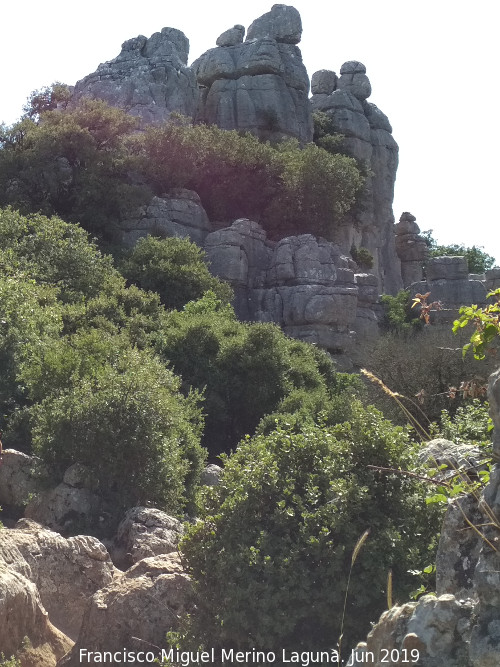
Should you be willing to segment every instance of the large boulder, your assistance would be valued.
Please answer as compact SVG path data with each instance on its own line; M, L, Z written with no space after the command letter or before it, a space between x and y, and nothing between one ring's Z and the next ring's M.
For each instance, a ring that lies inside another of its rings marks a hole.
M401 263L401 268L403 284L405 288L414 283L422 280L423 276L423 267L429 255L429 249L424 238L419 236L420 230L416 222L415 216L408 212L403 212L398 223L394 225L396 247L396 251Z
M187 63L189 48L189 41L181 31L167 27L147 38L141 35L123 43L121 52L116 58L100 65L94 73L88 75L75 84L73 96L73 103L83 97L103 99L110 104L121 108L132 115L139 117L142 125L161 123L174 112L193 117L197 111L199 94L194 73Z
M235 294L235 311L241 320L272 322L279 324L287 335L315 344L341 356L351 351L353 340L352 329L359 314L359 321L366 325L359 339L366 342L379 329L372 307L378 296L377 279L373 276L361 276L358 286L348 260L334 243L307 234L284 238L277 242L269 241L264 230L256 222L242 219L236 221L229 227L215 231L206 237L204 247L213 273L232 284Z
M22 575L36 587L42 603L52 624L70 638L75 639L79 632L85 607L91 596L99 589L112 581L115 573L115 569L105 548L95 537L79 536L66 539L28 519L21 519L14 529L2 531L0 543L0 568Z
M162 197L153 197L148 204L143 206L127 219L120 221L119 225L121 230L121 243L129 247L134 246L138 239L149 235L161 237L186 237L201 246L205 238L212 229L210 222L197 193L188 189L178 188L170 191Z
M274 5L271 11L258 19L248 29L246 41L241 43L234 33L223 33L217 42L219 46L208 51L195 61L192 66L203 89L200 115L205 122L216 125L223 129L249 131L263 139L277 140L288 137L293 137L305 142L312 140L312 119L308 100L309 80L300 51L296 45L300 40L302 30L300 16L295 8L284 5Z
M50 623L47 613L42 604L39 593L34 583L18 572L10 568L0 559L0 656L8 657L15 654L22 659L22 665L28 665L32 667L55 667L57 660L63 656L73 645L72 641Z
M117 531L112 556L116 563L122 567L127 568L145 558L168 553L177 552L179 542L183 534L183 525L179 520L155 508L136 507L129 510L120 524Z
M24 453L11 449L6 449L3 453L3 460L0 466L0 505L18 508L25 506L35 494L39 492L41 488L41 480L40 476L41 470L37 459Z
M171 553L144 559L139 562L107 586L98 591L93 597L86 610L81 632L73 650L58 663L59 667L75 667L81 664L81 651L118 651L121 655L124 650L133 651L152 651L157 654L157 647L165 647L165 633L178 627L180 618L192 608L191 595L191 583L187 574L183 571L178 554Z

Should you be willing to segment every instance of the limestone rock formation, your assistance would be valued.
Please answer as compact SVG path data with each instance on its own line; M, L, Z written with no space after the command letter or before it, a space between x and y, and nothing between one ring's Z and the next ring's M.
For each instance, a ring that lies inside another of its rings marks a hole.
M351 350L354 335L352 329L358 313L361 320L369 321L365 329L371 335L378 326L372 307L378 296L377 279L373 276L359 276L359 285L347 259L336 245L323 239L317 239L309 234L284 238L277 242L270 242L261 226L252 221L241 219L226 228L215 231L206 237L204 247L213 273L232 284L235 292L235 309L241 320L276 322L290 336L316 344L337 354L344 354ZM365 340L361 331L360 340Z
M17 573L33 584L36 592L44 607L52 624L70 638L75 639L80 629L84 610L89 599L96 591L112 581L115 573L115 569L105 548L95 537L81 536L66 539L28 519L21 519L14 529L4 530L0 542L0 570L7 569L10 574ZM0 586L0 600L5 592Z
M426 280L414 283L410 287L410 295L430 293L429 301L439 301L442 306L441 310L432 313L432 323L449 325L457 318L459 308L465 304L473 303L481 306L486 304L487 289L484 280L478 280L476 276L468 274L467 261L465 257L457 256L430 257L426 265Z
M227 32L219 37L217 48L211 49L195 61L192 66L200 85L204 87L200 115L205 122L216 125L223 129L249 131L261 138L275 140L292 136L303 142L312 141L312 118L308 100L309 78L302 61L301 52L296 45L300 40L302 30L300 16L295 8L284 5L274 5L270 12L253 22L248 30L246 41L242 43L236 41L236 36Z
M379 290L388 293L395 293L402 288L401 269L395 246L393 228L394 219L392 209L395 179L398 162L398 147L392 135L392 128L386 116L375 105L366 101L371 93L371 87L364 64L354 61L349 61L342 65L339 78L332 70L321 70L313 75L313 94L310 102L313 111L321 111L328 115L336 132L344 135L344 147L346 151L368 169L370 173L365 182L358 206L349 213L344 224L336 230L334 239L347 255L352 245L367 248L374 257L374 272L379 278Z
M18 508L24 506L31 496L40 490L40 480L35 473L34 469L35 461L34 457L12 449L8 449L3 451L3 461L0 467L0 506L12 506Z
M24 576L18 572L7 567L0 557L0 655L10 656L15 654L23 658L23 663L39 667L55 667L57 660L63 656L73 645L72 641L50 623L48 615L43 606L36 586Z
M234 46L243 42L243 39L245 34L245 30L244 26L238 24L225 31L217 38L216 43L217 46Z
M141 35L123 43L121 53L114 59L100 65L97 70L76 83L73 95L74 102L83 97L103 99L112 105L123 109L132 115L139 117L142 125L162 122L174 111L193 118L197 110L199 93L193 70L187 66L189 47L189 41L181 31L167 27L147 38Z
M191 609L191 583L181 566L178 554L165 554L142 560L94 595L86 610L80 635L72 651L58 663L59 667L75 667L80 664L80 649L91 651L106 651L141 650L164 646L166 632L177 628L180 616Z
M422 280L423 276L423 267L429 255L429 249L424 239L419 236L420 230L416 222L415 216L408 212L404 212L401 216L399 222L395 224L394 229L396 236L396 251L401 263L402 281L405 288L414 283Z
M62 482L54 488L46 490L39 490L26 506L25 517L33 520L53 530L67 534L78 532L82 525L89 525L97 519L102 508L102 501L95 488L95 478L90 470L79 463L73 465L66 471Z
M200 484L207 486L215 486L219 484L220 479L223 469L219 466L215 464L208 464L204 469L201 474L200 479Z
M183 533L183 527L181 522L158 509L141 507L135 507L128 511L118 528L112 554L114 561L121 566L128 567L145 558L177 551L179 541Z
M188 237L198 245L202 245L206 236L212 229L210 222L198 195L193 191L181 188L171 190L162 197L153 197L149 204L143 206L130 218L120 221L121 237L121 244L130 247L134 246L138 239L150 235L164 237Z

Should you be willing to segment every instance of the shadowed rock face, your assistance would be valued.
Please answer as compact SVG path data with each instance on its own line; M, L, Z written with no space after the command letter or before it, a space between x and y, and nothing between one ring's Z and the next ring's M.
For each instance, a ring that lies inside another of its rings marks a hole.
M288 137L296 138L303 142L312 141L312 120L308 100L309 80L300 51L296 44L300 41L302 30L300 15L293 7L275 4L270 11L254 21L248 30L246 41L242 42L241 26L236 26L222 34L217 41L218 47L208 51L195 61L192 65L200 85L204 87L200 109L200 116L205 122L217 125L223 129L249 131L263 139L277 140Z
M331 120L335 131L344 135L344 149L369 171L357 207L346 216L345 224L337 229L335 240L346 254L354 242L357 247L366 247L374 256L374 272L379 277L379 290L395 294L402 286L400 261L396 252L393 229L394 219L392 208L395 181L398 162L398 147L392 135L392 127L387 117L373 104L366 101L371 93L371 85L364 65L357 61L348 61L342 65L339 78L334 71L322 70L313 74L312 97L310 101L312 110L326 113Z
M182 32L173 28L164 28L147 39L141 35L123 43L121 53L114 59L100 65L96 71L76 83L74 91L74 100L86 97L102 99L114 106L120 107L132 115L140 117L142 125L152 124L162 122L174 111L187 116L194 116L198 105L199 92L194 73L187 65L189 49L189 41Z

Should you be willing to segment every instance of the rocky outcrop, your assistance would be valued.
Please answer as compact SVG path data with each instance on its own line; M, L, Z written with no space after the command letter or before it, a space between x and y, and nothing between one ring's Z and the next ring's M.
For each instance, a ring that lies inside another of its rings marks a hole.
M121 243L128 247L134 246L138 239L149 235L163 237L187 237L201 246L206 236L212 229L210 222L198 195L193 191L180 188L170 190L164 197L153 197L149 204L143 206L131 217L120 221L121 237Z
M211 49L195 61L192 66L202 90L200 116L207 124L215 124L222 129L248 131L263 139L277 140L288 137L294 137L305 143L312 140L312 118L308 100L309 78L302 61L301 53L296 44L300 41L302 29L300 16L295 8L284 5L274 5L270 11L252 23L248 30L246 41L240 43L241 25L220 35L217 48Z
M313 75L312 97L310 101L313 110L326 113L331 120L334 130L344 136L343 148L369 172L358 204L346 218L344 224L336 228L334 239L347 255L352 246L368 248L374 258L374 272L379 280L379 290L389 293L396 293L402 286L400 262L396 252L393 229L394 218L392 210L396 172L398 164L398 147L392 136L392 128L387 117L373 104L367 102L371 89L365 66L357 61L348 61L341 66L339 78L334 71L321 70Z
M277 242L268 241L264 230L256 222L240 219L230 226L212 233L206 237L204 247L213 273L231 284L235 292L235 309L241 320L276 322L290 336L316 344L342 356L351 350L354 338L353 327L358 316L365 328L360 325L359 339L361 348L365 334L371 337L378 325L372 308L378 297L377 278L367 274L355 275L352 262L342 254L336 245L323 239L317 239L309 234L284 238Z
M118 528L112 552L114 562L125 569L145 558L168 553L177 552L180 539L183 534L183 526L181 522L158 509L141 507L135 507L128 511Z
M76 83L73 95L73 102L83 97L103 99L110 104L121 108L130 114L139 117L142 125L159 123L168 118L173 111L193 118L197 110L199 93L193 70L187 66L189 47L189 41L181 31L167 27L152 35L149 39L142 35L124 42L121 53L114 59L100 65L97 70Z
M21 575L33 584L52 624L70 638L75 639L81 626L84 609L91 596L98 590L112 581L115 573L115 569L105 548L95 537L79 536L66 539L28 519L21 519L14 529L2 531L2 537L0 541L0 564L11 573Z
M219 466L215 464L208 464L204 469L201 474L200 479L200 484L207 486L215 486L219 484L223 469Z
M0 557L0 656L9 657L14 654L21 658L23 667L28 664L32 667L55 667L57 660L63 656L73 645L72 641L52 625L40 599L36 586L23 575L7 567Z
M424 294L429 293L428 302L440 301L441 309L431 314L431 323L436 324L443 324L448 326L457 318L460 307L464 305L473 303L482 306L486 305L487 299L487 290L485 282L473 274L469 275L466 257L458 256L431 257L426 264L426 280L414 283L409 288L412 299L417 293Z
M0 506L10 506L14 508L22 508L28 503L32 496L40 490L40 468L35 469L36 459L33 457L18 451L12 449L8 449L3 451L3 460L0 466Z
M416 218L409 212L404 212L401 216L399 221L394 227L396 247L396 251L401 263L401 269L403 285L404 288L423 279L423 267L429 255L429 249L424 239L419 236L420 230L416 222Z
M94 595L86 610L80 635L72 651L58 663L59 667L73 667L81 664L80 651L117 651L121 654L125 651L153 651L158 654L157 647L165 647L165 632L177 628L181 615L191 611L191 583L188 576L183 571L178 554L168 554L142 560Z
M26 506L25 517L33 520L53 530L66 534L74 533L99 521L99 515L102 509L102 499L96 492L96 480L90 469L76 462L65 473L62 482L54 488L45 490L39 490Z

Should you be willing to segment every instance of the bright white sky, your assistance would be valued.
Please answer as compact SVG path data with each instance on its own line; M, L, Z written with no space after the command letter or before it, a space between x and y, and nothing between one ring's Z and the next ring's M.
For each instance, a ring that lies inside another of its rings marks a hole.
M500 135L495 125L498 109L498 29L495 0L418 0L358 0L354 2L319 0L289 0L301 13L304 34L300 46L309 75L322 68L338 71L345 60L359 60L366 65L373 91L370 100L389 116L401 152L394 205L396 222L403 211L414 213L421 230L433 229L438 242L480 245L500 263L500 231L497 198ZM30 92L56 81L72 84L119 54L122 41L141 34L148 36L166 26L182 29L190 40L190 62L214 45L219 34L238 22L248 27L255 18L270 10L273 0L245 2L220 0L175 2L166 0L87 0L79 4L62 0L25 0L21 3L7 0L2 8L2 36L0 40L0 119L10 124L17 119Z

